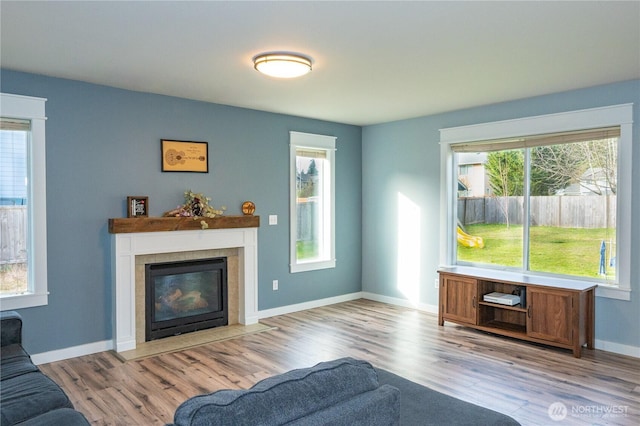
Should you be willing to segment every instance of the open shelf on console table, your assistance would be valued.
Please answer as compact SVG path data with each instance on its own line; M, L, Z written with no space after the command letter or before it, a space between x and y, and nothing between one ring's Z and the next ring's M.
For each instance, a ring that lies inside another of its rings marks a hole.
M260 221L258 216L244 215L242 216L218 216L214 218L196 217L198 218L188 217L148 217L126 218L110 218L108 221L109 232L113 234L122 233L157 232L187 230L203 230L201 222L204 221L208 224L208 229L243 228L259 227Z
M440 277L439 314L438 322L441 326L448 321L487 332L573 350L574 357L580 357L583 344L593 350L594 340L594 296L596 284L562 279L546 278L533 278L522 274L457 267L438 269ZM525 306L518 305L512 306L483 301L483 295L494 292L511 294L515 289L523 287L525 291Z

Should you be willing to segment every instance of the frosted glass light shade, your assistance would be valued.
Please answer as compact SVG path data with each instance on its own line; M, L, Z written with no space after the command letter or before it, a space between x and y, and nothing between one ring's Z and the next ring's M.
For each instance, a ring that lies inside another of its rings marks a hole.
M273 53L271 54L262 54L257 56L253 59L254 63L254 68L260 72L266 75L279 78L292 78L304 75L311 71L312 67L310 58L298 55Z

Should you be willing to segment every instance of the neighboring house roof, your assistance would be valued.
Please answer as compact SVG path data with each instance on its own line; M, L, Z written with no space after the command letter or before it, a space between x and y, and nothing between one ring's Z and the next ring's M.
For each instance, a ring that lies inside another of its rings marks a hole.
M488 154L485 152L480 153L459 153L457 156L457 164L459 165L486 164Z
M606 182L607 174L605 169L601 168L590 168L581 175L581 180L586 181L591 181Z
M580 182L573 183L564 188L557 191L556 195L591 195L598 194L602 192L609 194L611 191L606 175L606 170L602 168L591 168L583 173L580 178Z

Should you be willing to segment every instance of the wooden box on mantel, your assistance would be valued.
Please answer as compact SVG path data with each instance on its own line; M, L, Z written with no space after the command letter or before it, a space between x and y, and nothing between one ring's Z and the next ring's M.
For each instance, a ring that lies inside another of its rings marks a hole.
M218 216L214 218L196 217L148 217L126 218L110 218L108 222L109 228L109 232L113 234L122 233L159 232L166 231L195 230L203 230L201 222L204 221L208 224L208 229L240 228L259 227L259 216L247 215L242 216Z

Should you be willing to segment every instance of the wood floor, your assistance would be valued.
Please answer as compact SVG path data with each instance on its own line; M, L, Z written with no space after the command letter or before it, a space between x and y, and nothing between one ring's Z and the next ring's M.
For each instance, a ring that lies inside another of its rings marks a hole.
M444 393L510 415L524 425L589 425L593 424L640 425L640 359L617 355L597 350L584 350L582 358L574 358L570 351L541 346L486 334L446 323L444 327L437 326L436 316L414 310L366 300L359 300L261 320L276 329L235 339L212 343L186 350L123 363L110 351L39 366L65 389L77 409L83 412L94 425L159 425L170 423L176 407L189 397L223 388L248 388L261 379L295 368L309 367L321 361L347 356L368 360L375 366L385 369ZM550 404L563 403L567 410L567 417L562 421L554 422L548 415Z

